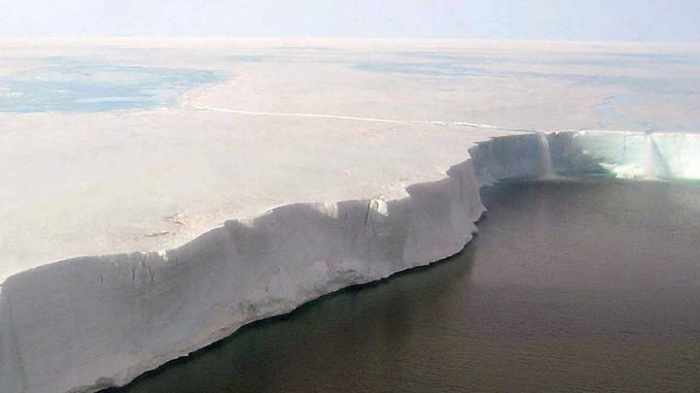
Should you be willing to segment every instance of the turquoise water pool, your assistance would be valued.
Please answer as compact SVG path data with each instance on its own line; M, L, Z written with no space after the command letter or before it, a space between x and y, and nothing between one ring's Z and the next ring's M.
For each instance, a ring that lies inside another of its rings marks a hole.
M223 75L211 71L125 65L60 58L45 59L46 66L0 80L0 112L16 112L20 113L43 112L98 112L135 109L152 109L174 104L179 96L191 89L225 79Z

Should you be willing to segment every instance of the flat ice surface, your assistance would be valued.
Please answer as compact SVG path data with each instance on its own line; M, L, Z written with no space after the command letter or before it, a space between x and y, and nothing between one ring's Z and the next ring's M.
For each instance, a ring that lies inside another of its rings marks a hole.
M0 280L29 267L76 256L168 249L182 244L228 219L254 217L273 207L291 203L399 196L407 185L440 178L446 168L465 159L473 142L513 131L579 129L611 129L669 131L694 131L700 129L700 112L686 109L700 104L700 48L692 46L601 44L376 41L180 40L143 41L136 39L103 41L2 41L0 50L0 186Z
M487 137L485 133L465 133L444 127L367 123L319 119L293 119L188 111L163 111L143 114L34 115L5 118L0 124L0 200L0 254L3 277L29 266L76 256L121 252L163 250L178 246L229 219L254 217L273 207L292 203L400 196L407 185L439 178L450 165L464 160L473 141Z

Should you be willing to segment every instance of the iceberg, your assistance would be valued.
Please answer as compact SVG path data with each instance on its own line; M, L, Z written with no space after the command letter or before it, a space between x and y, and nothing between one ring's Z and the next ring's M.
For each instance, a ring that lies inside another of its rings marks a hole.
M303 303L344 287L381 279L400 271L434 262L459 252L475 233L475 223L484 211L479 195L479 187L508 178L549 178L553 171L564 174L590 173L593 167L626 177L632 168L645 169L652 154L653 174L665 169L676 178L694 178L697 160L694 156L683 157L671 148L699 142L695 135L654 135L658 149L644 149L647 134L581 132L551 134L544 145L540 134L508 135L485 140L472 147L466 160L452 165L440 179L408 185L403 197L316 203L296 203L282 206L249 220L230 220L182 246L161 252L140 252L72 258L13 275L4 282L0 296L0 385L4 391L54 393L74 391L96 391L106 387L123 385L144 372L224 338L246 323L291 311ZM553 166L542 165L549 155ZM553 153L544 151L543 146L551 146Z
M483 208L479 201L477 180L466 158L474 142L496 131L455 134L453 130L426 125L362 124L324 119L271 118L222 113L159 111L155 113L6 116L0 141L3 180L1 189L7 203L0 207L3 281L0 294L0 392L87 392L124 384L144 372L224 338L248 322L287 312L314 298L346 286L374 281L411 267L427 264L458 252L471 237ZM424 152L425 143L439 148ZM17 191L34 189L32 196ZM29 143L31 150L15 148ZM310 145L316 154L306 155Z
M307 53L291 50L280 61L258 42L199 41L158 42L164 48L180 48L155 57L138 42L119 42L115 51L65 42L63 51L122 59L125 48L150 70L178 67L232 76L221 83L187 91L175 106L112 110L55 112L36 110L40 103L24 113L0 112L0 262L0 393L92 392L126 384L145 372L218 341L252 321L288 312L304 303L347 286L370 282L456 254L472 239L483 210L479 188L509 178L552 179L593 175L649 180L700 179L698 134L592 129L601 123L593 108L614 91L645 85L657 68L638 67L636 77L617 79L616 73L586 68L580 76L569 72L567 52L608 54L631 50L622 46L544 49L534 44L521 53L519 45L453 42L424 44L387 42L347 43L310 59ZM476 53L488 60L478 75L460 66L429 66L423 57L410 66L386 67L391 61L407 62L407 49L446 56L455 63ZM37 47L53 54L52 44L14 44L3 47L16 61L9 72L0 66L0 78L38 64ZM533 52L544 53L553 65L529 64L536 72L518 70ZM634 106L611 108L628 113L644 112L645 107L634 100ZM670 124L671 115L657 112L654 124ZM235 60L218 55L224 51L240 53ZM368 59L374 64L357 68L358 59Z

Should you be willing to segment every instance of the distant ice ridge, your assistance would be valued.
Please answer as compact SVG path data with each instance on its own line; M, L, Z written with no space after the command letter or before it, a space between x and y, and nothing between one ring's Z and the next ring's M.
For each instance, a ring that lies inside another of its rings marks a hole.
M124 385L144 372L224 338L246 323L291 311L303 303L346 286L370 282L413 267L429 264L458 253L477 230L474 224L485 210L479 198L479 187L507 178L546 178L554 175L609 174L629 178L700 179L700 136L684 134L655 134L588 131L542 135L532 133L495 138L472 147L469 158L451 167L441 180L407 186L407 197L386 200L376 199L284 205L252 220L232 220L200 236L183 246L166 252L138 253L76 258L44 266L12 276L0 287L0 393L35 393L93 392L107 387Z

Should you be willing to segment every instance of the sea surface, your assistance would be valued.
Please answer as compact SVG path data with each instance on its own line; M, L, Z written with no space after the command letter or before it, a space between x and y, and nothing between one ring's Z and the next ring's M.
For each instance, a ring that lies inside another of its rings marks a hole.
M223 342L138 379L121 393L352 392L694 392L700 388L700 183L626 182L611 180L544 182L509 182L483 191L488 214L479 224L480 234L461 254L432 266L403 273L381 283L344 291L315 301L288 316L250 325Z

